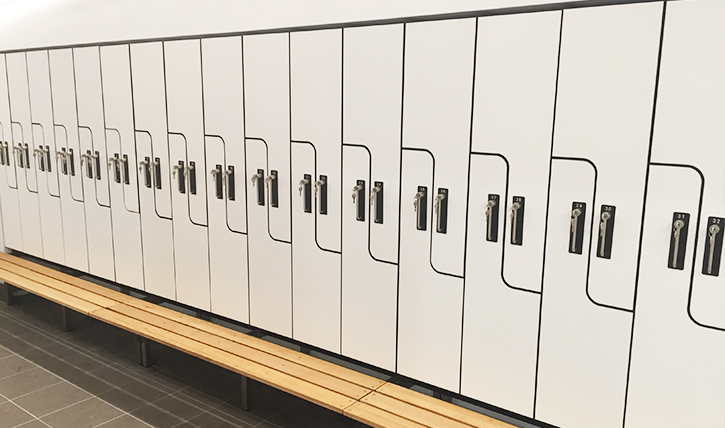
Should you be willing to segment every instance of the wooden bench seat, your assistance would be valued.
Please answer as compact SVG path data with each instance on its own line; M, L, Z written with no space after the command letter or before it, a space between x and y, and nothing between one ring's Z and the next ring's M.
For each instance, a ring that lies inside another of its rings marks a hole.
M202 359L254 380L284 391L374 427L487 428L512 426L483 415L305 354L124 294L15 256L0 253L0 280L14 286L52 301L62 306Z

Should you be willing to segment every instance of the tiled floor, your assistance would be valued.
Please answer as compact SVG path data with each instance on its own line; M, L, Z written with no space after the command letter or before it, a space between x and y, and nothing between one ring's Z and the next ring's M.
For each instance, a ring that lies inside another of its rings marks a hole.
M65 428L137 428L144 427L173 428L219 428L236 427L283 428L361 428L365 426L308 402L266 386L258 385L255 397L257 404L249 413L234 407L240 395L239 377L230 372L180 352L154 344L153 354L156 364L150 368L142 368L136 364L135 336L106 324L75 314L73 331L66 333L60 330L60 306L33 295L25 294L18 297L15 305L8 307L0 302L0 428L31 428L42 427Z

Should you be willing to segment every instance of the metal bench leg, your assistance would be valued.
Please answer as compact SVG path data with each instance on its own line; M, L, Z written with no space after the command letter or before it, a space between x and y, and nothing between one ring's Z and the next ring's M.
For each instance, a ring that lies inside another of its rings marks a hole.
M241 393L240 408L245 411L249 411L254 407L253 396L252 390L255 383L254 380L240 374L241 384Z
M4 282L0 282L0 300L8 306L14 305L15 301L14 295L13 293L15 289L13 286Z
M153 365L153 361L151 357L151 341L141 336L137 335L138 353L138 360L140 365L147 368Z
M72 311L67 308L63 306L61 306L62 329L64 332L68 332L72 330L73 330L71 315Z

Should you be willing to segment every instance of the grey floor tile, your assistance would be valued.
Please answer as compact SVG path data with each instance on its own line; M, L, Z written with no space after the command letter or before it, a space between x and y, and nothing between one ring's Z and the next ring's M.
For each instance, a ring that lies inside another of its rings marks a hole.
M148 428L152 426L129 415L124 415L101 425L97 428Z
M66 382L62 382L21 397L14 400L17 405L23 408L37 417L41 417L56 411L75 404L91 397L88 393Z
M98 395L110 390L114 388L114 386L97 378L91 375L84 373L72 378L67 379L68 382L84 390L93 395Z
M1 379L21 373L37 367L37 366L15 355L12 355L0 360L0 379Z
M47 428L48 426L44 423L39 420L34 420L27 422L17 426L14 428Z
M193 387L190 386L174 393L173 396L174 396L180 399L190 401L194 403L198 403L202 407L206 406L208 408L215 408L225 403L219 400L204 393Z
M135 417L157 428L172 428L184 422L183 420L172 415L151 404L148 404L130 413Z
M123 373L112 366L103 366L95 370L88 372L90 374L96 377L101 380L109 383L114 386L124 385L124 384L132 382L138 379L127 375Z
M268 419L268 421L282 428L315 428L330 427L338 422L343 418L341 415L308 402L304 402L293 406Z
M0 394L10 399L14 399L63 381L61 379L45 370L36 367L30 370L20 373L16 375L7 377L0 380Z
M126 412L130 412L148 404L148 402L130 394L127 392L117 388L115 388L98 395L98 398Z
M149 385L140 380L137 380L132 382L124 384L118 387L120 389L145 401L150 403L168 395L168 393L159 389Z
M0 405L0 428L11 428L34 419L31 415L26 412L19 407L8 401Z
M1 346L0 347L0 358L3 358L12 354L10 351L5 348Z
M44 368L57 376L67 380L83 375L85 372L75 367L68 363L58 359L57 359L46 362L43 366Z
M175 428L247 428L253 426L240 421L232 422L229 420L210 413L204 413L180 425Z
M62 360L85 372L91 372L108 366L108 365L100 361L89 356L83 354L79 352L75 352L75 353L65 358L62 358Z
M54 428L91 428L122 415L123 412L94 397L45 416L41 420Z
M183 400L179 398L171 396L167 396L151 403L155 406L163 410L184 420L189 420L199 415L208 409L202 408L191 401Z

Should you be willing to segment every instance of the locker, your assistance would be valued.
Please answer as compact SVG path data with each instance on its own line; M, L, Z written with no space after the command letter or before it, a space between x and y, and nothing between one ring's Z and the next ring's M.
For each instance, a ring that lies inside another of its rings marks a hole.
M430 262L435 270L444 274L463 276L465 227L470 141L474 53L476 26L476 19L464 19L406 24L405 47L405 78L403 100L403 148L425 149L432 155L436 170L435 187L430 189L430 200L443 197L440 202L441 212L436 214L436 227L431 236L431 249ZM411 196L402 194L402 201Z
M318 239L320 229L325 226L315 219L319 212L320 195L315 195L315 177L319 177L321 169L320 152L310 143L292 142L292 176L300 179L299 184L300 192L292 200L292 255L293 265L292 276L294 281L293 294L293 337L297 340L334 352L340 352L341 274L341 253L322 248ZM339 210L338 204L334 209Z
M701 230L708 215L700 204L707 187L707 177L703 178L693 166L652 163L650 170L639 280L637 291L625 424L626 428L646 426L676 427L687 426L716 427L725 419L725 408L722 404L725 400L725 366L722 356L725 352L725 332L698 323L692 311L690 295L695 289L691 278L701 275ZM673 235L673 213L689 213L689 232L680 236L684 265L682 270L668 267ZM672 20L681 19L693 12L699 15L708 9L683 9L676 11L684 14ZM705 13L700 18L711 19ZM656 136L662 128L657 127Z
M103 46L100 51L102 83L103 87L105 122L105 133L108 151L106 164L109 175L111 206L111 213L113 228L113 241L117 282L138 289L144 289L144 268L142 250L138 187L136 169L136 151L131 80L129 45Z
M724 130L720 119L725 111L725 84L721 77L725 67L725 49L724 30L721 17L725 11L724 4L716 1L703 1L695 3L668 4L661 67L661 71L651 161L689 165L697 168L704 177L705 187L702 202L701 227L697 230L698 238L697 258L689 307L692 318L699 324L721 330L725 329L725 315L722 310L725 300L723 277L725 273L716 262L722 251L720 240L725 228L714 234L713 269L708 273L710 242L708 221L710 217L719 218L725 217L725 201L722 196L725 189L725 171L722 167Z
M292 333L292 282L291 247L290 242L280 241L272 235L271 197L264 183L267 172L271 170L268 158L270 151L266 143L258 139L246 139L247 178L249 184L247 193L249 288L250 324L260 328L290 337ZM250 104L248 101L245 106L249 109Z
M340 352L341 234L341 158L342 154L341 129L342 73L342 29L295 33L290 35L290 92L292 155L292 178L298 189L292 200L293 312L293 338L333 352Z
M361 202L364 210L364 221L358 220L357 199L352 204L348 198L342 205L343 224L342 247L342 335L341 354L392 371L396 369L397 327L397 283L398 269L397 264L378 260L372 256L372 230L373 224L369 223L370 215L370 206L364 198ZM343 148L343 189L351 191L361 180L370 184L372 175L370 150L363 146L354 146L346 144ZM397 235L389 239L397 243ZM397 216L392 220L397 224Z
M37 179L38 197L41 221L41 230L44 258L53 262L61 264L65 263L65 257L60 195L58 181L58 172L55 161L56 148L53 122L52 101L49 75L48 51L35 51L26 53L28 86L30 101L30 113L32 124L33 139L36 152Z
M397 321L398 227L400 192L400 118L402 95L403 24L344 29L343 56L343 147L342 244L342 354L391 371L395 371L396 359ZM358 221L356 207L350 201L350 195L358 180L366 181L369 190L382 183L383 191L373 195L382 203L377 220L370 215L370 204L362 202L365 208L364 221ZM373 311L376 317L368 316Z
M74 76L73 56L70 49L48 51L53 120L53 127L56 143L56 170L60 173L65 167L63 175L59 175L59 188L61 196L62 224L66 265L83 272L89 272L89 265L84 196L82 182L82 171L80 165L80 152Z
M505 229L511 227L506 222L505 202L510 191L506 184L510 182L510 167L500 155L472 154L471 164L464 300L461 389L462 394L529 417L533 417L537 354L540 298L538 294L514 289L508 286L501 277ZM489 199L496 203L488 209Z
M207 167L205 162L201 67L201 48L199 39L183 41L164 42L164 59L166 83L169 153L169 162L172 167L172 213L174 240L177 301L206 311L210 311L209 247L207 223L206 174Z
M262 140L267 145L269 166L264 181L270 197L269 216L269 233L272 239L287 242L291 240L291 196L290 155L291 157L289 70L289 33L284 33L262 35L244 36L243 41L245 119L246 137ZM250 172L265 167L251 165Z
M502 216L510 223L513 197L525 197L525 209L518 241L514 243L511 234L514 228L507 226L503 247L502 281L510 288L525 292L540 292L542 279L547 199L557 75L561 11L554 11L479 18L477 44L472 150L476 152L500 154L507 159L509 167L509 195L500 205Z
M431 263L431 244L436 225L434 213L434 177L436 172L434 159L429 152L423 150L403 149L402 164L401 201L417 201L401 205L398 323L398 340L397 373L452 391L459 390L462 322L463 288L463 278L438 272Z
M601 224L602 206L615 207L614 230L604 238L611 244L611 258L605 258L600 245L602 238L601 230L595 231L587 293L594 304L632 311L647 161L663 9L662 3L648 3L564 11L554 147L554 155L589 159L597 166L598 186L594 209Z
M566 158L554 158L552 165L545 275L543 285L535 418L557 426L586 426L608 427L621 424L623 408L632 315L628 312L599 307L591 302L586 293L586 282L589 265L588 258L593 232L598 225L592 217L592 203L598 182L594 165L586 161ZM583 250L578 254L571 250L577 246ZM581 219L575 213L579 209Z
M9 89L9 94L11 125L11 131L15 152L17 185L21 219L23 246L22 251L37 257L43 257L43 248L39 200L38 195L36 162L37 158L32 133L27 75L27 66L24 53L6 54L7 78Z
M133 44L130 47L133 105L138 168L139 204L140 209L145 288L147 292L172 300L176 300L176 288L173 225L171 219L171 175L169 169L169 154L166 118L166 103L163 49L161 42Z
M77 102L78 126L81 166L75 173L83 176L83 185L86 216L86 224L90 273L114 281L115 277L114 255L108 175L106 164L107 156L101 75L100 53L98 47L73 48L73 61Z
M161 42L132 44L130 47L135 127L136 131L146 133L151 143L151 155L149 161L154 163L152 167L156 170L152 177L158 179L147 192L151 191L155 206L155 210L159 218L171 219L171 191L172 185L168 149L165 82L164 67L164 50ZM139 187L139 191L143 192L144 188L149 189L144 182L144 187ZM138 162L146 159L139 157Z
M23 246L20 207L18 197L14 148L11 131L11 123L5 55L0 55L0 130L1 134L0 141L3 145L3 150L7 155L5 164L0 166L0 209L3 219L3 241L5 247L17 249L22 251Z
M211 293L211 311L245 323L249 323L249 280L247 254L248 246L246 232L246 214L244 118L242 80L242 44L241 37L202 39L202 66L205 121L207 168L210 172L207 180Z

